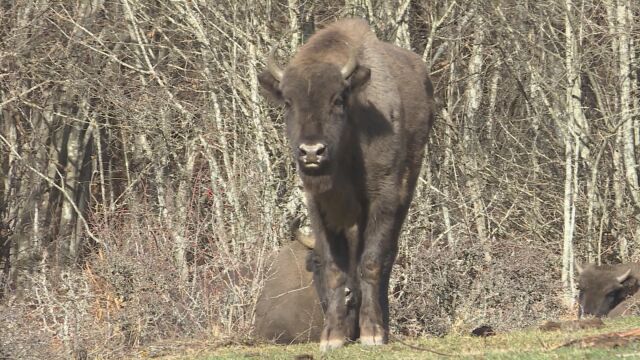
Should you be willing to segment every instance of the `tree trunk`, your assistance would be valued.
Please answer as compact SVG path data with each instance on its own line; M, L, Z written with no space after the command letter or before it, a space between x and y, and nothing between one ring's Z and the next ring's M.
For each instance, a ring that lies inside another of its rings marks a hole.
M479 111L482 101L483 90L482 75L484 28L482 18L475 25L474 39L468 69L469 78L466 92L467 96L466 116L463 142L464 146L464 166L468 177L467 188L471 198L473 219L478 240L482 244L484 251L484 259L487 263L491 262L491 253L486 222L485 210L482 191L483 187L480 172L480 163L483 159L483 153L478 136L478 129L482 128Z
M582 33L582 29L577 29L572 25L578 21L574 16L574 7L573 0L566 0L565 27L565 67L567 76L566 99L566 106L568 114L567 129L564 140L565 144L565 181L564 206L562 284L567 305L571 305L575 298L575 290L573 274L573 256L574 250L573 245L575 230L578 184L578 173L579 163L581 157L585 165L590 165L590 156L589 149L584 145L588 143L588 125L582 107L581 57L579 51Z
M631 38L630 34L632 29L631 23L632 19L631 10L629 0L618 0L617 9L617 22L616 33L618 36L618 42L620 98L620 105L619 109L623 135L622 137L623 157L625 168L625 174L630 193L635 204L636 208L640 208L640 190L638 180L635 146L634 114L632 111L633 101L631 97L632 90L631 47Z

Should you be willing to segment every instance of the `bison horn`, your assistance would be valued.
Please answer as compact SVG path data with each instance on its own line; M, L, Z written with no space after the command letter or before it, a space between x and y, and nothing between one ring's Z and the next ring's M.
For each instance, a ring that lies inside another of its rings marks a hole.
M299 229L296 234L296 237L297 241L304 245L306 247L310 249L314 249L315 245L315 239L313 235L304 234Z
M271 50L269 56L268 55L267 66L268 70L274 78L280 82L282 81L283 75L283 71L277 64L275 60L275 54L277 49L278 48L274 46Z
M629 276L631 272L631 269L628 269L625 273L621 275L616 277L616 280L620 283L624 282Z
M355 69L357 64L356 61L355 51L351 51L349 55L349 57L346 64L342 67L341 72L342 75L344 79L347 79L352 73Z
M578 274L580 274L584 272L584 268L577 262L574 264Z

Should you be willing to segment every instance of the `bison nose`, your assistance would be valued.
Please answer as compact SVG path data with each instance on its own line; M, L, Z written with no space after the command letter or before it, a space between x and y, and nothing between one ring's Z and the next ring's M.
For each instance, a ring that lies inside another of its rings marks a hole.
M326 147L324 144L320 143L317 143L313 144L301 144L299 147L299 151L301 156L321 156L325 151Z
M303 143L298 147L300 160L306 164L319 164L323 158L326 151L326 145L321 143L317 143L309 144Z

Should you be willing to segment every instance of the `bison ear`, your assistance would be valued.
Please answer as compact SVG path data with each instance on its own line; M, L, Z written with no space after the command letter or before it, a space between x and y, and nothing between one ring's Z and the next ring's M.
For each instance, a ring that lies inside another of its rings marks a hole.
M271 101L279 105L283 104L284 102L281 90L280 89L280 82L272 75L270 71L265 70L258 75L258 80L264 91L263 92Z
M367 67L362 66L358 65L351 75L347 78L348 86L351 90L356 90L363 86L363 85L367 83L370 78L371 74L371 70Z
M315 272L319 270L320 264L320 260L318 256L315 251L311 250L309 250L306 257L305 262L305 266L307 271L313 273L317 273Z
M307 272L313 273L315 268L314 263L314 255L313 251L308 251L307 255L305 259L305 267Z

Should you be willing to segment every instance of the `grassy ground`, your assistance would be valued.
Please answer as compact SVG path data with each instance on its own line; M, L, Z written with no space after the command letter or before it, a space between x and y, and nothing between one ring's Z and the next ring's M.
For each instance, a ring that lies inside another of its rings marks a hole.
M385 346L379 347L365 347L356 343L323 355L318 350L318 344L309 344L289 346L264 345L246 346L230 346L213 349L205 347L195 351L184 352L180 355L173 355L166 358L175 359L294 359L298 356L308 355L299 359L428 359L449 358L518 359L611 359L619 358L629 359L640 359L640 340L626 345L614 347L610 345L590 347L570 346L561 346L571 341L594 335L640 328L640 317L629 317L615 320L605 320L605 328L588 330L543 332L537 329L525 330L499 334L485 338L466 336L448 336L437 338L405 339L403 344L396 340Z

